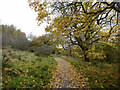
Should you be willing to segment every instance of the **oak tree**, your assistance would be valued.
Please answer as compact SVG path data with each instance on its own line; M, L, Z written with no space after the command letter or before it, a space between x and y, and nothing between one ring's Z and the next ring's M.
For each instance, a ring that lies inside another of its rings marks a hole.
M63 37L67 37L72 45L78 45L82 50L86 61L90 61L89 60L87 56L88 52L90 51L92 46L95 42L102 41L108 41L110 37L112 37L113 32L115 34L116 34L118 29L118 14L120 11L120 3L118 2L84 2L86 1L80 2L75 2L74 0L66 1L62 1L58 0L54 1L55 2L44 0L46 1L35 1L35 0L29 2L30 7L34 9L37 13L38 11L38 15L37 19L40 25L43 21L47 21L49 25L46 27L46 31L49 32L54 33L52 34L56 37L60 35Z

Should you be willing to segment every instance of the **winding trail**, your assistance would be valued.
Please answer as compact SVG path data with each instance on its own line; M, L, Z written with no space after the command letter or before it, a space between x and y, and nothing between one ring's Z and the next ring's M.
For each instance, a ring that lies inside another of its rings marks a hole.
M83 78L81 74L77 72L76 68L74 68L71 64L64 60L60 58L56 57L55 59L58 63L58 67L57 67L56 71L53 72L53 76L51 80L50 85L51 86L54 88L89 88L85 85L87 85L87 82L85 82L85 78Z

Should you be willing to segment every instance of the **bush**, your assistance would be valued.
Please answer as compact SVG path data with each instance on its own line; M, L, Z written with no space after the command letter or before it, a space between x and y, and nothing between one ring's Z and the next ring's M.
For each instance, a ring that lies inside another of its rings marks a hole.
M56 53L55 52L55 47L53 46L42 46L44 47L39 47L34 50L34 51L37 56L41 55L45 55L46 56L52 54Z
M116 45L118 44L112 43L96 43L95 46L95 52L99 52L103 51L103 53L105 56L104 61L111 62L118 62L118 61L120 58L119 54L120 52L119 50L120 46ZM102 58L102 60L103 60L103 59Z

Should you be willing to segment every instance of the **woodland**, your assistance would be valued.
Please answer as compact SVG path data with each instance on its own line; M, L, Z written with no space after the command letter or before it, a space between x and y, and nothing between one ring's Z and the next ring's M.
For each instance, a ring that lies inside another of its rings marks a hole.
M45 27L46 34L38 37L32 34L27 35L19 29L17 30L14 25L0 25L0 32L2 32L2 46L0 50L2 53L2 80L1 84L2 88L119 88L119 84L120 72L119 68L120 56L120 2L95 2L75 0L55 0L51 1L47 0L28 0L30 8L34 10L38 15L36 18L39 26L46 21L47 23L46 29Z

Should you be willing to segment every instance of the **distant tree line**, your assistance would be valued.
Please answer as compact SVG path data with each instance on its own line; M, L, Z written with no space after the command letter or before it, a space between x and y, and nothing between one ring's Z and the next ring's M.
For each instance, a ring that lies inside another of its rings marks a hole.
M28 40L25 33L23 31L22 33L20 29L17 30L15 27L16 26L10 25L11 26L7 25L1 25L2 29L2 47L5 48L5 47L14 48L22 50L28 50L30 46L30 41L28 41Z

